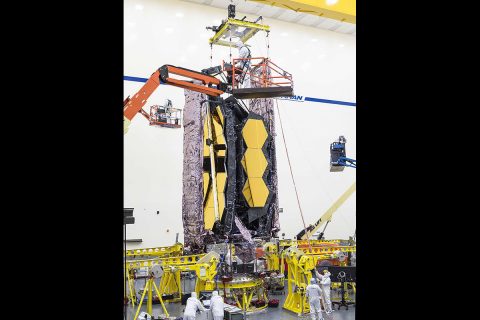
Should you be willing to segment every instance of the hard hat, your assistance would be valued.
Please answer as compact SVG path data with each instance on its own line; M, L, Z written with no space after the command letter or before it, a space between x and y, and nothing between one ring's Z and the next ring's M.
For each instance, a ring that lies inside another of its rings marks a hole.
M192 292L191 295L192 298L197 298L197 293L196 292Z
M311 282L310 280L311 284L316 284L317 282L315 278L311 278Z
M212 296L218 296L218 291L213 291L212 294Z

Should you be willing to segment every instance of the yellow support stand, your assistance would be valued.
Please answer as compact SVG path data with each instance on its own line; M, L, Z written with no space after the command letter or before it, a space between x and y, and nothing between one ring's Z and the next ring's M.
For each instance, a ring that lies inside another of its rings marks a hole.
M153 303L153 297L152 286L153 278L151 282L150 280L148 283L148 290L147 307L147 313L151 315L152 315Z
M141 309L141 307L143 303L144 298L147 291L146 288L147 290L148 285L146 285L143 291L138 307L133 319L134 320L136 320L137 319Z
M166 299L167 301L172 302L176 302L181 301L182 293L180 285L181 281L181 270L177 268L173 267L164 267L164 274L159 285L161 294L172 295L179 295L171 299Z
M269 242L264 245L264 249L267 263L267 270L270 271L279 271L280 269L280 264L277 245L275 243Z
M133 320L137 319L142 307L143 301L148 290L147 306L147 310L146 312L150 315L152 315L153 293L152 287L154 288L158 296L163 310L166 316L169 317L169 314L166 308L162 299L162 296L155 283L153 277L150 277L146 284L141 297L137 310L134 316Z
M258 300L260 297L260 290L263 289L263 280L254 278L246 278L244 279L235 279L230 282L217 282L218 289L229 289L231 295L234 299L240 309L245 312L250 312L259 311L265 309L268 305L268 299L266 295L264 289L262 295L266 303L263 307L251 307L250 305L252 301L253 296L256 292ZM241 300L240 302L239 296L241 296Z
M319 260L331 258L329 254L308 254L295 247L290 247L281 255L285 257L288 267L288 277L287 282L288 286L287 291L288 293L283 308L295 313L300 316L310 311L310 307L305 294L306 289L312 277L312 273Z
M225 292L227 288L230 292L230 295L235 301L240 309L245 312L254 312L262 310L268 307L268 298L266 294L264 289L263 280L261 279L246 277L241 278L237 277L229 282L217 282L218 289L223 289ZM251 307L252 300L255 293L258 300L261 296L265 301L265 305L261 307ZM262 289L262 295L259 294Z
M182 271L195 271L197 278L195 290L198 294L202 291L211 291L215 289L215 283L214 279L217 272L217 266L220 256L215 252L212 251L207 254L187 256L160 258L152 259L127 261L127 270L129 270L147 267L151 267L157 264L161 264L164 272L160 282L160 287L159 294L178 294L178 297L172 300L174 302L180 301L182 293L180 288Z
M194 269L196 273L197 277L196 285L195 290L198 296L200 293L200 291L211 291L215 289L215 283L214 279L217 273L217 265L220 259L220 255L212 250L199 260Z
M133 283L133 279L130 279L129 272L127 272L127 279L129 291L130 298L132 305L133 309L135 306L135 302L136 298L135 291Z
M159 296L159 300L161 304L163 310L166 316L169 317L169 314L164 304L163 300L161 296L161 292L160 294L159 290L154 281L152 281L152 283L155 289L158 296Z
M306 255L302 252L295 248L291 248L285 255L288 266L287 292L288 292L283 308L295 313L298 315L302 315L307 312L309 312L309 304L306 299L305 292L307 286L312 276L311 270L315 268L314 259Z

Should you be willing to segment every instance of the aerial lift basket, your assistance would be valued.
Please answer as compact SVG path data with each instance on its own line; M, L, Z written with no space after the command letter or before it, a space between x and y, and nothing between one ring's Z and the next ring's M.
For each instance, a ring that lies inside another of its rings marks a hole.
M261 57L256 57L252 58L240 58L234 59L231 67L232 73L236 76L232 76L232 93L235 98L241 99L264 98L269 98L293 95L293 82L292 75L288 72L284 70L274 63L269 58ZM249 79L250 85L247 87L242 87L245 80ZM247 68L240 68L239 65L243 66L247 65Z
M181 116L182 110L180 109L169 107L170 106L153 105L150 109L149 122L152 127L152 125L171 128L181 128Z

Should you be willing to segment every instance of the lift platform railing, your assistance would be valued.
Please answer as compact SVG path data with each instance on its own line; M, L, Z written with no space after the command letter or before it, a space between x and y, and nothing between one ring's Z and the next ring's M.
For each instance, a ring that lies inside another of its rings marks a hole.
M166 106L152 105L150 111L149 120L150 126L155 125L164 127L175 128L181 128L181 115L182 111L181 109L165 107Z
M233 90L238 88L246 77L249 76L251 84L251 87L259 88L282 87L289 87L293 88L293 79L291 74L284 70L274 63L269 58L261 57L255 57L251 58L238 58L234 59L232 64L233 70L232 85ZM244 66L248 66L248 68L239 67L236 65Z

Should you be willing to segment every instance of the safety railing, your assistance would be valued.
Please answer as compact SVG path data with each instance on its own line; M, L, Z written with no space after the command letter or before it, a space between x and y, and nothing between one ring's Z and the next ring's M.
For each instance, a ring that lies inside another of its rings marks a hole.
M250 88L286 87L293 87L293 79L291 74L284 70L274 63L269 58L261 57L257 57L253 58L241 58L233 59L232 68L232 88L237 89L245 79L249 79L250 83Z
M180 109L164 107L164 106L153 105L151 106L149 118L150 125L155 125L164 127L177 128L181 128L182 110Z

